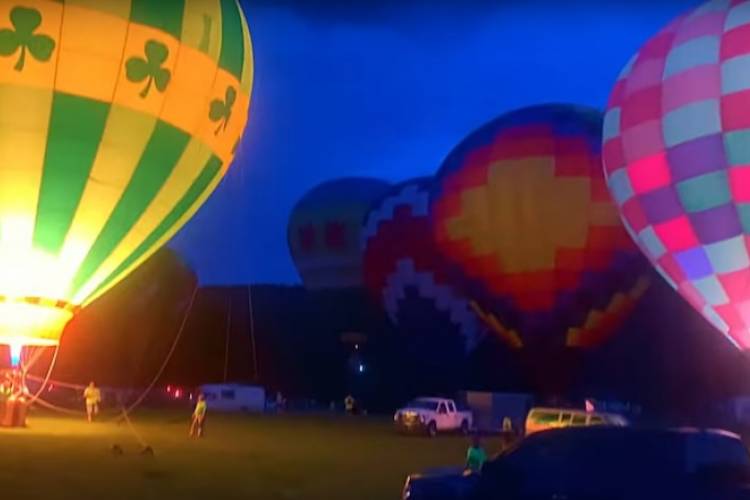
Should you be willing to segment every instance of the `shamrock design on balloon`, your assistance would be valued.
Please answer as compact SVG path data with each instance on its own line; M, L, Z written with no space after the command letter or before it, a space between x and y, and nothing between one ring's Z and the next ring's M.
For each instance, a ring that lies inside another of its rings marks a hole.
M145 43L144 52L145 57L133 56L126 63L126 75L128 80L134 83L139 83L146 80L146 85L139 94L141 98L147 97L153 84L159 92L164 92L171 78L171 73L169 69L162 66L167 59L169 54L169 48L164 44L155 40L150 40Z
M212 122L218 122L219 124L215 131L215 135L218 135L221 130L226 130L229 120L231 117L232 108L236 100L237 94L236 89L229 85L226 90L224 99L214 99L211 103L209 117Z
M41 24L42 18L41 14L38 10L24 7L14 7L10 13L10 20L13 27L0 30L0 56L10 56L14 54L20 49L20 54L14 67L15 71L22 71L25 65L27 51L35 59L41 62L49 61L55 47L55 40L47 35L35 33Z

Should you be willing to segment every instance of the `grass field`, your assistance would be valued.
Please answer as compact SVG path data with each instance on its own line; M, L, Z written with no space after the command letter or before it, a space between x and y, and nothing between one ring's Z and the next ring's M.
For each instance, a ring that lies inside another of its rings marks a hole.
M87 500L140 499L259 499L397 499L406 474L424 469L461 463L467 446L466 438L452 435L431 439L396 435L388 419L347 417L210 415L205 439L188 440L186 415L164 412L133 415L134 428L155 451L153 458L139 455L140 446L128 426L102 422L90 425L77 419L38 415L29 417L28 429L0 430L0 482L3 498L48 500L67 499ZM115 442L125 450L124 456L115 456L110 450ZM489 442L490 451L495 443Z

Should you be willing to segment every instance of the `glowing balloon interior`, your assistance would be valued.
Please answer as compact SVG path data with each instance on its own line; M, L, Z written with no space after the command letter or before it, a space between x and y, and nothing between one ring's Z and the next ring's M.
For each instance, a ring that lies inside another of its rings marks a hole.
M664 278L696 309L739 348L750 349L750 257L748 251L750 224L750 1L712 1L679 18L646 43L623 70L612 92L604 123L603 156L608 185L619 208L628 231Z
M229 166L246 123L253 76L252 48L247 25L236 0L105 0L29 1L0 0L0 171L0 343L13 345L56 345L66 323L82 307L114 285L165 242L186 222L216 186Z
M554 347L586 347L599 344L611 336L645 289L639 253L624 230L606 187L601 168L601 114L595 110L563 104L537 106L513 111L494 120L470 135L451 152L440 169L431 201L435 240L467 294L475 300L477 311L487 324L513 346Z

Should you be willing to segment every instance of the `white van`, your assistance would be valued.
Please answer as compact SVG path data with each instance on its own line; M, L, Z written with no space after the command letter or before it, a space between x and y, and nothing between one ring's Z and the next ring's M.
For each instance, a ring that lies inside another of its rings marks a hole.
M266 397L264 388L259 386L236 384L208 384L200 387L200 390L205 396L207 404L209 410L235 412L264 412Z
M528 414L525 423L525 434L528 435L544 430L567 427L580 427L601 425L623 427L629 425L628 421L623 416L611 413L589 412L582 410L559 408L532 408Z

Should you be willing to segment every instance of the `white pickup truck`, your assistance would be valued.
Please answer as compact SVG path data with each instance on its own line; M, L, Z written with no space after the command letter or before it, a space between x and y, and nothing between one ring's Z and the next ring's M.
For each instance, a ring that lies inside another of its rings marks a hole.
M404 432L423 432L432 438L439 432L459 431L464 434L468 434L473 425L473 416L471 412L458 409L453 399L440 398L423 398L413 400L395 413L394 420L397 430Z

